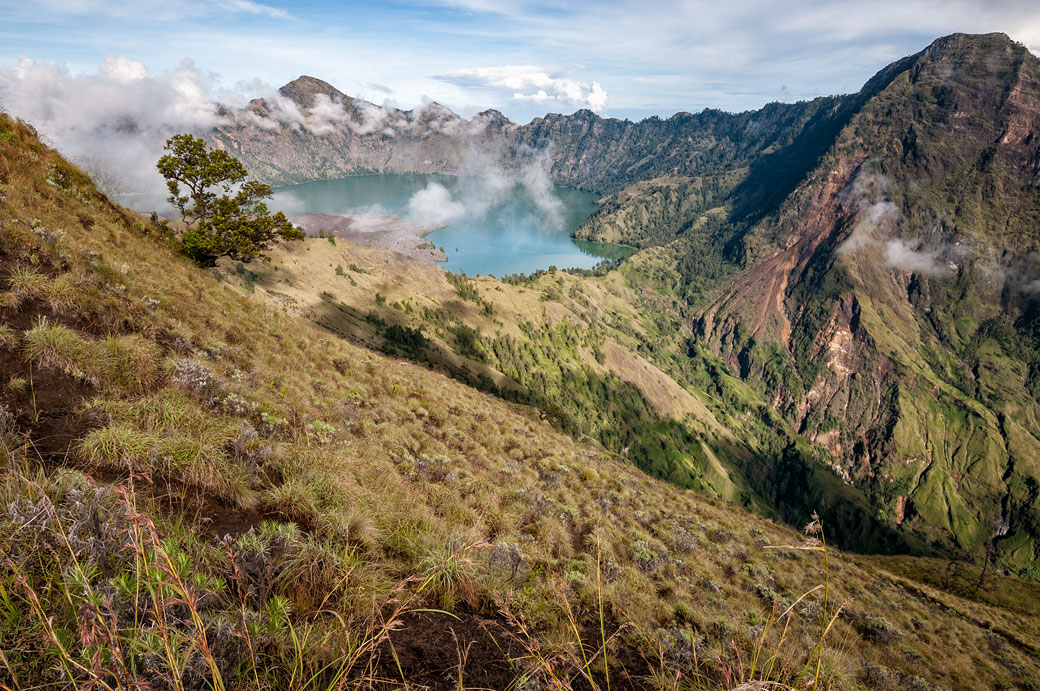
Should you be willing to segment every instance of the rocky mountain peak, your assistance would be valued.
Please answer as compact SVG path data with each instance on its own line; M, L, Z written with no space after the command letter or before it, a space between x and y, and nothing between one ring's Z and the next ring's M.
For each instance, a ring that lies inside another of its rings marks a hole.
M325 81L306 75L302 75L296 79L286 84L279 89L279 93L286 97L291 99L299 105L305 108L311 108L314 104L317 95L323 94L335 101L344 101L349 100L348 96Z

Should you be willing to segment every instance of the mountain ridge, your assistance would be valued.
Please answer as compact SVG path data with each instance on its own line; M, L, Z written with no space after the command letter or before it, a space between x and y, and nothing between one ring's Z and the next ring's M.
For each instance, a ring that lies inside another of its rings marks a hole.
M1012 270L1040 248L1034 226L1040 195L1036 187L1037 137L1040 121L1014 101L1037 102L1038 59L1002 35L954 36L941 39L900 68L898 75L851 119L817 169L776 214L751 229L742 241L744 269L701 310L699 331L749 379L761 381L771 366L783 372L783 383L771 387L802 432L830 449L849 478L883 501L894 525L916 525L923 535L936 528L968 550L1008 548L1001 557L1024 572L1037 573L1037 553L1024 534L1036 531L1036 399L1027 393L1029 377L996 371L1013 363L1029 342L1022 328L1006 330L995 341L991 324L1019 322L1033 299ZM735 343L723 344L738 323L751 329ZM776 344L788 365L766 365L775 355L768 344ZM1003 424L1009 410L1015 410L1023 427ZM961 440L947 448L938 429ZM929 381L930 392L904 382ZM1036 368L1027 358L1015 367Z

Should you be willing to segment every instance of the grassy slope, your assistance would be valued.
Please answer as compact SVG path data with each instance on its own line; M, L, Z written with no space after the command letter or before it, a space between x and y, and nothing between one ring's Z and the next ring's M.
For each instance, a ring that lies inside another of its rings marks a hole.
M271 264L248 267L225 263L223 274L230 282L355 340L430 361L455 375L496 388L505 397L542 403L542 409L559 412L563 427L604 440L604 425L626 424L623 419L604 421L595 415L606 410L611 402L579 399L583 389L596 388L579 382L598 382L638 401L616 412L629 418L639 405L646 424L632 433L647 432L657 422L680 422L690 431L718 443L719 452L740 446L711 410L720 406L702 393L698 396L680 386L645 358L646 344L654 344L657 325L633 306L639 302L617 273L593 281L559 271L518 286L488 278L454 278L433 265L412 261L386 250L318 239L274 251ZM385 341L386 327L394 324L422 330L430 345L413 353ZM731 486L732 480L724 476L714 477L704 469L704 458L687 454L675 462L689 466L693 475ZM647 441L631 435L617 435L615 450ZM551 384L530 380L533 375L553 377Z
M0 118L2 329L3 405L0 650L11 683L23 690L69 678L113 687L134 678L179 688L301 687L312 676L329 686L331 669L348 661L350 683L406 679L435 685L461 672L461 685L501 686L527 674L555 686L587 669L567 618L571 611L590 651L598 650L599 605L610 644L609 667L615 686L690 677L699 670L716 684L749 673L751 652L775 603L782 609L823 579L821 553L764 550L766 544L799 543L799 535L740 510L647 477L593 445L577 444L524 409L485 395L433 372L351 345L304 321L235 291L171 253L149 227L110 203L78 172L40 144L29 128ZM823 653L823 686L841 689L854 682L899 688L929 680L952 687L1037 684L1035 620L958 597L899 585L897 578L873 566L866 568L831 550L829 603L845 603ZM792 682L815 643L823 604L818 590L798 603L771 676ZM477 618L485 618L502 648L488 645ZM458 616L412 612L421 606L443 607ZM603 682L602 655L587 666ZM766 636L772 651L779 626Z
M453 276L434 266L410 261L385 250L319 240L276 251L271 265L248 267L226 263L221 274L232 283L354 340L427 363L503 397L536 406L561 428L576 436L590 436L649 473L683 486L709 492L797 525L815 509L830 523L836 543L875 553L921 550L921 545L908 545L877 523L866 499L825 468L762 397L727 373L726 363L705 350L688 351L675 299L665 297L675 286L674 272L662 271L653 250L627 261L622 271L594 277L555 271L506 284L489 277L471 279ZM401 327L423 333L427 345L411 347L392 332ZM632 290L631 286L656 281L661 292Z

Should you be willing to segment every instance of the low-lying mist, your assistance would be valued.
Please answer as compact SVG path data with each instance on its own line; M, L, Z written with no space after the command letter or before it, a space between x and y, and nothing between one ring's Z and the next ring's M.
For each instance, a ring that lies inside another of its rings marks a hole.
M155 167L166 139L177 132L202 132L219 125L223 117L211 80L188 61L172 72L157 76L150 75L143 64L125 58L109 56L96 74L72 75L64 65L38 62L26 58L0 71L0 106L9 113L32 124L43 138L76 164L88 170L102 188L109 192L133 192L162 199L165 186Z
M563 204L555 192L549 174L549 161L544 152L529 157L523 165L514 169L506 169L490 156L480 152L472 151L459 168L459 176L453 190L436 181L431 181L421 190L412 195L408 203L408 218L415 223L422 225L447 225L462 218L478 219L516 198L518 194L529 200L536 211L533 219L547 230L558 230L563 222L562 214Z
M143 63L110 55L94 74L73 74L65 65L23 59L0 70L0 108L34 126L43 139L90 173L106 192L120 195L120 200L139 209L162 208L166 195L165 184L155 167L167 138L182 131L204 136L218 127L250 127L268 131L285 128L320 137L337 133L392 138L410 134L435 133L468 142L480 135L488 124L482 114L468 121L432 101L411 111L400 111L388 104L382 106L352 98L349 104L319 93L310 108L303 108L274 88L258 80L239 85L236 91L218 87L214 76L203 72L187 59L174 71L152 75ZM484 179L479 188L455 201L470 210L499 193L504 180L521 183L546 210L552 209L551 186L537 163L509 173L495 169L489 156L477 152L464 162L460 174ZM457 210L435 188L416 201L418 213L428 206L431 214L450 215ZM263 116L249 106L251 98L263 98Z

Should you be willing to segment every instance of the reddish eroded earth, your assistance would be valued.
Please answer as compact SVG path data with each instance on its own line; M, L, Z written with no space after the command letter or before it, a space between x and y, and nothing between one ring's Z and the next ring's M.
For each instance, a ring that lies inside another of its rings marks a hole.
M735 318L739 321L750 319L752 336L774 334L778 341L789 348L792 331L791 319L786 307L789 288L824 244L838 239L852 226L860 209L857 203L848 203L842 191L852 184L862 169L863 159L841 161L825 183L816 185L816 189L810 191L803 208L793 210L780 219L779 228L781 246L740 279L739 283L705 315L706 333L719 337L719 331Z

